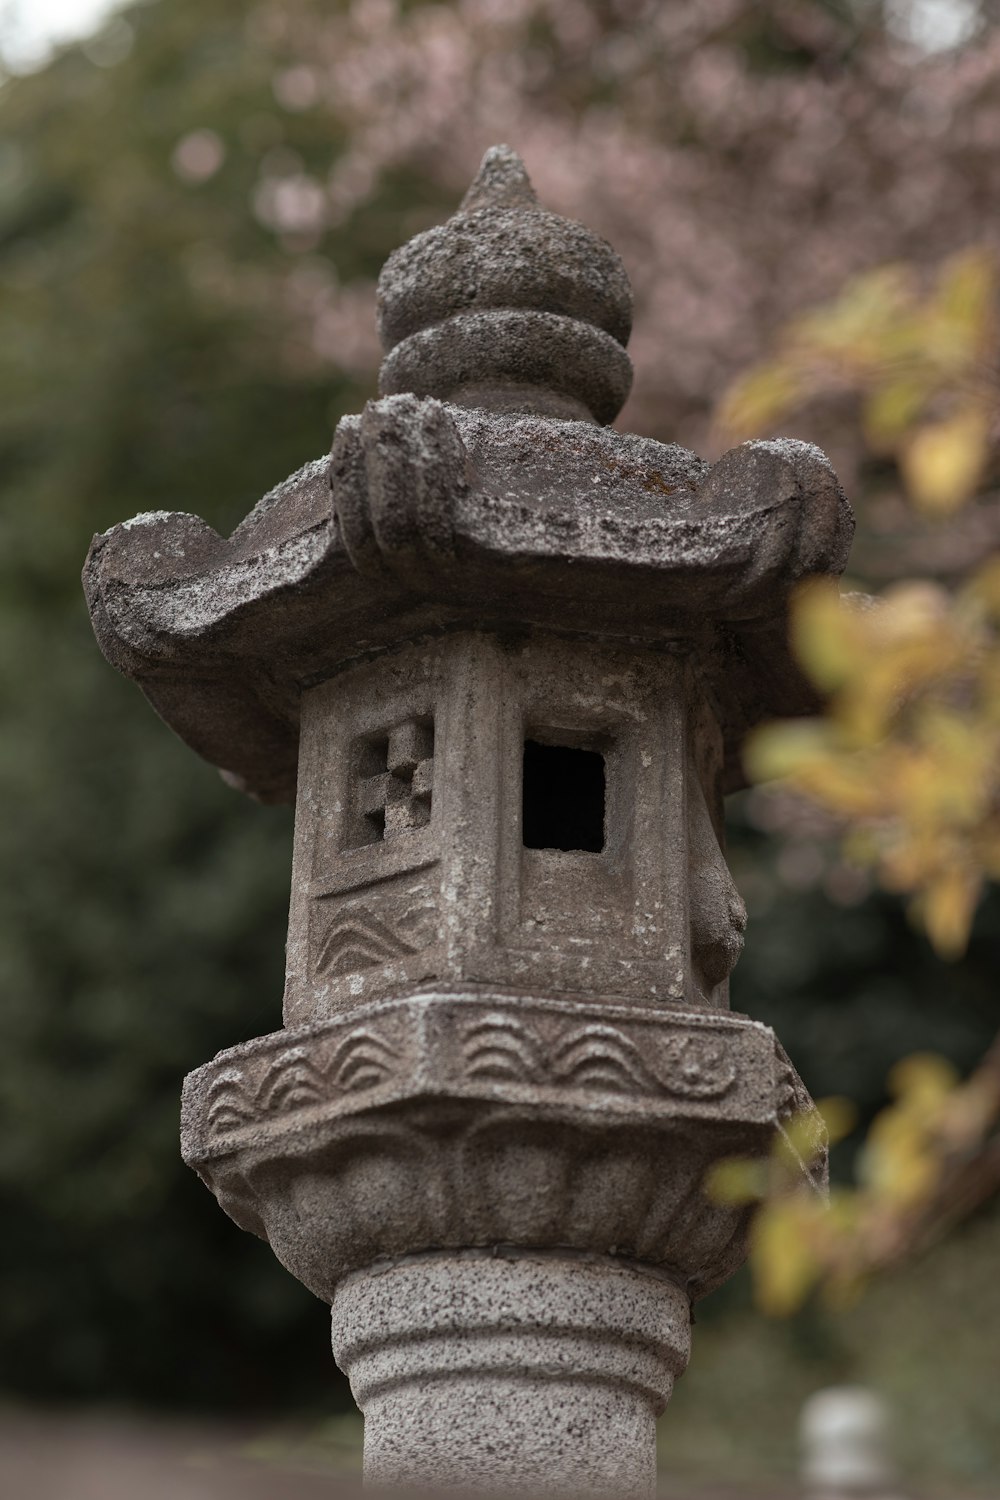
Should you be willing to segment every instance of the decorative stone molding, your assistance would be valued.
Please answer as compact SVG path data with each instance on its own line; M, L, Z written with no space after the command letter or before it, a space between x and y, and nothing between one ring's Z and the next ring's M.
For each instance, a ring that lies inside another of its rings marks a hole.
M708 1201L702 1190L704 1174L716 1159L767 1154L776 1128L808 1099L770 1029L735 1015L675 1014L518 996L431 993L368 1007L343 1020L263 1038L231 1049L187 1077L182 1112L182 1150L237 1223L268 1240L281 1261L327 1302L342 1277L380 1258L438 1250L511 1245L622 1256L670 1269L693 1298L727 1277L745 1255L746 1214ZM823 1157L812 1184L823 1186Z
M256 1141L261 1126L274 1134L300 1109L350 1111L362 1095L365 1105L421 1097L446 1085L455 1095L519 1102L523 1086L548 1089L547 1099L583 1106L591 1095L614 1096L619 1111L660 1107L709 1105L732 1116L770 1125L793 1109L794 1075L771 1030L737 1015L654 1011L471 992L458 994L423 994L362 1008L341 1019L298 1030L286 1030L235 1046L187 1076L183 1120L185 1155L194 1165L247 1140Z

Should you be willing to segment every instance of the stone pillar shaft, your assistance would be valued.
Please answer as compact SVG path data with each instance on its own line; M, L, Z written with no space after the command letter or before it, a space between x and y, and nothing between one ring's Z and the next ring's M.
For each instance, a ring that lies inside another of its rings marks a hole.
M333 1347L365 1418L365 1476L370 1483L488 1489L507 1493L620 1496L640 1500L654 1495L656 1478L655 1423L688 1359L690 1316L687 1295L669 1276L607 1258L508 1252L492 1255L472 1252L415 1257L353 1275L340 1285L333 1302Z

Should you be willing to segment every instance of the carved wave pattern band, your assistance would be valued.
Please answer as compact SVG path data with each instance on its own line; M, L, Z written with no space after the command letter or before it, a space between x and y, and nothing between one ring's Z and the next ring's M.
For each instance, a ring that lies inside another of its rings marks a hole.
M369 1026L350 1032L335 1048L330 1057L320 1065L313 1049L294 1045L280 1051L256 1082L247 1069L233 1066L221 1070L208 1093L207 1122L210 1135L222 1136L268 1117L323 1104L335 1096L366 1091L399 1076L400 1052Z
M439 1036L445 1056L429 1070L439 1084L527 1085L630 1096L714 1100L729 1092L736 1079L736 1067L719 1038L688 1033L633 1040L622 1028L602 1022L573 1022L545 1032L503 1011L480 1013L469 1021L456 1021L453 1010ZM209 1139L216 1142L238 1130L390 1084L404 1084L413 1079L419 1062L412 1042L394 1044L371 1023L356 1027L335 1041L328 1036L268 1051L239 1064L222 1065L209 1086L204 1119Z
M465 1028L461 1041L466 1077L507 1083L562 1084L578 1088L631 1094L669 1094L691 1099L715 1099L725 1095L735 1082L736 1070L718 1041L690 1034L660 1039L645 1052L618 1027L595 1023L568 1027L547 1047L524 1024L501 1012L484 1016Z

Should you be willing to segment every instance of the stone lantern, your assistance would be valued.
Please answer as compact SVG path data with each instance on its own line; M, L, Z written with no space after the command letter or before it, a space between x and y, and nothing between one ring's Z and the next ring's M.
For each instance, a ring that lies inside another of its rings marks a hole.
M655 1483L654 1424L688 1358L692 1303L733 1273L746 1254L747 1211L710 1201L701 1186L708 1166L729 1154L764 1155L787 1117L812 1106L772 1031L728 1010L728 976L741 948L745 913L722 856L722 794L740 783L740 741L757 720L816 708L786 644L787 597L803 577L841 570L852 534L849 507L821 452L791 441L746 443L710 467L687 450L610 429L629 389L630 286L615 251L583 227L540 209L519 159L504 146L489 152L457 215L392 255L378 286L382 398L338 425L331 458L311 462L266 496L228 539L189 514L147 513L95 539L84 576L100 646L191 746L252 797L297 803L283 1031L237 1045L188 1076L183 1097L183 1153L237 1224L266 1239L283 1265L333 1308L333 1350L366 1417L365 1472L373 1481L574 1494L649 1495ZM820 1191L822 1166L810 1164L802 1181Z

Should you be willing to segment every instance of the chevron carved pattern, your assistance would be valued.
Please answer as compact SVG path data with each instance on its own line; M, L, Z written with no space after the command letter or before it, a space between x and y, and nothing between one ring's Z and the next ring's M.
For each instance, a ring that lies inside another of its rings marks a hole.
M328 931L321 944L317 961L317 972L336 976L345 975L405 957L417 951L413 946L402 939L386 924L362 909L343 914Z

